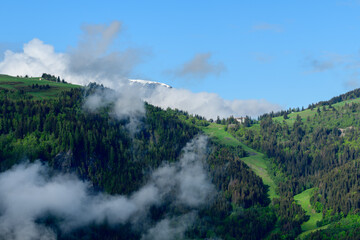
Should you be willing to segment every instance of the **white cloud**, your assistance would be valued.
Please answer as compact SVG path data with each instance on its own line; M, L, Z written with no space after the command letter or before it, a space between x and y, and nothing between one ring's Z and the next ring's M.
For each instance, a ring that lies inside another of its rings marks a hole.
M263 99L257 100L226 100L220 97L218 94L205 92L195 93L185 89L178 89L172 88L170 89L162 87L157 87L150 97L145 98L146 101L154 105L159 106L165 109L168 107L175 108L187 111L191 114L197 114L205 117L215 119L219 116L222 118L232 116L249 116L256 117L266 112L282 110L280 106L269 102Z
M50 72L58 75L62 74L66 71L67 59L67 54L55 53L54 49L51 45L47 45L38 39L34 39L29 42L30 43L24 44L23 53L15 53L9 50L5 52L4 59L0 64L0 72L4 74L13 75L19 75L40 76L45 72Z

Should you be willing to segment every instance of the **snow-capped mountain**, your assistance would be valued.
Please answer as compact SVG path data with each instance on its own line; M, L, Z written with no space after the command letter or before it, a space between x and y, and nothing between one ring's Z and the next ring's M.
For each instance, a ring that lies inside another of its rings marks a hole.
M137 85L148 88L153 89L159 86L165 87L168 88L172 88L171 86L163 83L152 81L137 79L129 79L131 85Z

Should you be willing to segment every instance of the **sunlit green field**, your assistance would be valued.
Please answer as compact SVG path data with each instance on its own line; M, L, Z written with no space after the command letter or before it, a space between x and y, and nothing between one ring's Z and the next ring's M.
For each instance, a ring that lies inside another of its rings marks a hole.
M316 227L316 222L321 220L322 218L322 213L316 213L314 209L312 207L310 203L310 199L313 193L314 189L315 188L311 188L306 190L301 193L294 196L294 198L302 207L306 212L306 214L310 216L310 218L307 222L303 223L301 227L304 232L300 235L299 235L298 239L302 239L308 234L309 234L314 231L327 228L329 226L328 225L320 227Z
M306 214L310 216L310 219L306 222L302 224L302 230L304 231L311 230L317 228L316 223L316 222L321 220L322 218L322 213L316 213L314 209L312 207L310 203L310 199L313 193L314 189L315 188L310 188L312 189L308 189L299 194L295 195L294 198L302 207L306 212Z
M318 108L314 108L313 110L309 109L299 112L295 112L288 114L288 116L289 118L285 120L283 116L275 117L272 119L275 121L282 122L284 121L289 124L293 124L295 121L298 115L301 117L302 121L307 121L305 120L309 117L314 117L314 116L317 112ZM353 99L340 102L332 105L332 107L337 108L343 107L345 104L358 103L360 102L360 98L355 98L357 99ZM328 110L330 108L327 106L324 108ZM321 111L323 107L320 107L320 109Z
M229 132L225 131L225 126L219 124L213 123L212 123L208 126L201 129L208 135L212 137L214 137L213 140L222 144L227 145L233 146L237 146L241 145L239 141L232 136Z
M40 80L40 77L27 78L23 77L16 77L5 75L0 75L0 89L6 89L12 91L21 91L31 96L36 100L50 98L54 97L63 91L81 87L82 86L66 83L61 83L50 81L44 80ZM50 88L44 88L40 89L40 86L45 87L43 86L50 85ZM32 87L36 85L36 83L39 87Z
M232 136L229 132L225 131L225 126L215 123L211 123L209 126L201 128L205 133L210 136L216 141L222 144L233 146L243 146L244 150L248 152L249 156L241 159L243 161L260 177L261 177L264 183L269 186L269 194L270 200L279 196L275 193L276 185L269 175L267 171L266 157L262 154L250 148L239 141Z

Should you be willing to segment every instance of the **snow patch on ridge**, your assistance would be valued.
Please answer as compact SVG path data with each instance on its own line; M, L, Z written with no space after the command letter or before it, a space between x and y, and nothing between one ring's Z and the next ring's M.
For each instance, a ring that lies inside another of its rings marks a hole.
M152 81L137 79L129 79L131 85L132 84L141 84L145 86L152 86L150 85L157 86L162 86L168 88L172 88L171 86L163 83Z

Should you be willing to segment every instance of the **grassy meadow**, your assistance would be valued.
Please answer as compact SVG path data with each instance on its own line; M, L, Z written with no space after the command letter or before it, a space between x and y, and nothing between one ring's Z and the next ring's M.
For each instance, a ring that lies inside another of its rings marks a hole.
M0 75L0 89L5 89L11 91L18 92L22 92L26 94L31 96L33 99L38 100L54 97L63 91L69 90L73 88L79 88L82 86L67 83L57 82L50 81L42 79L39 77L16 77L5 75ZM50 87L45 87L48 85Z
M267 160L263 153L258 152L242 143L230 134L229 132L225 131L225 126L216 123L212 123L206 127L202 127L202 130L208 135L213 138L213 140L222 144L233 146L242 146L249 155L250 156L240 159L245 163L260 177L261 177L264 183L269 186L269 195L270 199L272 199L279 196L275 192L276 186L275 182L271 178L267 170Z

